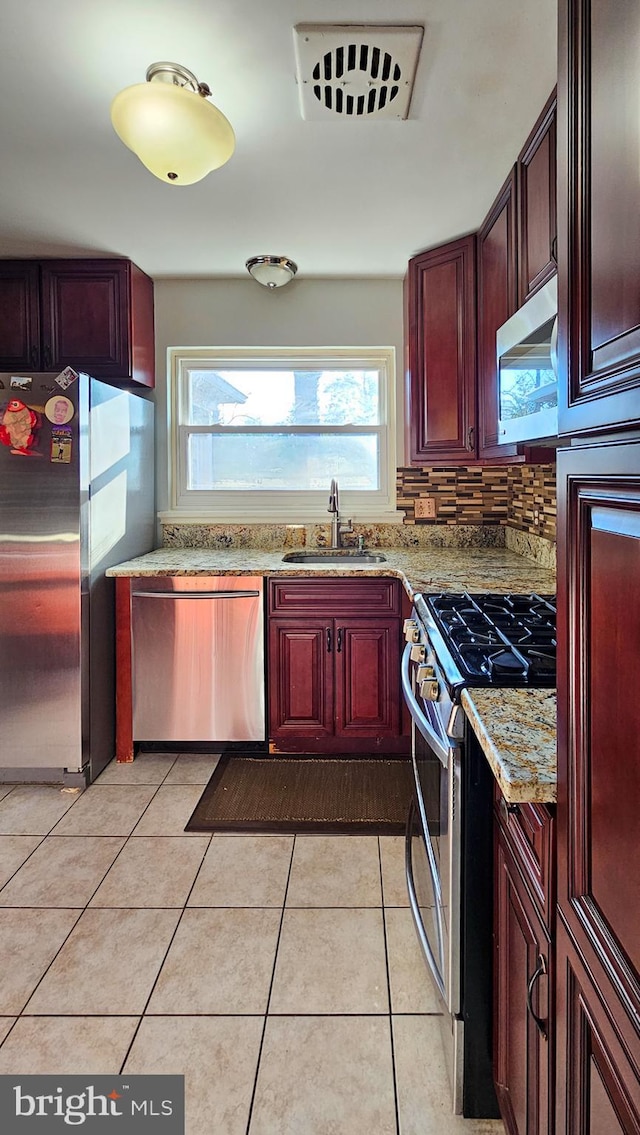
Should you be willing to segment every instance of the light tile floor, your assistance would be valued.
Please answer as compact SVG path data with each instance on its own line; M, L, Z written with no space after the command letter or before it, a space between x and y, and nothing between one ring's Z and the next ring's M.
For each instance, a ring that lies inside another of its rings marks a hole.
M216 763L212 756L143 754L131 766L110 765L94 785L76 796L54 787L15 786L0 798L0 1073L184 1073L186 1081L187 1135L496 1135L504 1130L499 1122L462 1120L450 1114L435 1000L414 933L403 879L403 838L184 834L184 827Z

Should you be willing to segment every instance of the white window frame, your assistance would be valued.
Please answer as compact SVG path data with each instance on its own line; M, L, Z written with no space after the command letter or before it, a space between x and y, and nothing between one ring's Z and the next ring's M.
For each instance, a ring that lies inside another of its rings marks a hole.
M245 347L169 348L167 405L168 469L170 511L159 515L161 520L209 523L223 522L256 523L275 522L304 524L329 522L327 510L331 470L327 470L327 489L312 491L269 490L235 491L191 490L187 488L187 446L189 433L203 432L204 428L181 424L180 412L181 380L185 371L193 369L323 369L333 368L378 370L380 374L380 422L378 426L355 427L331 427L332 432L378 432L380 441L380 489L372 492L355 492L340 488L340 512L342 517L360 521L400 523L405 515L396 510L395 348L384 347L309 347L249 348ZM317 427L309 427L311 432L317 432Z

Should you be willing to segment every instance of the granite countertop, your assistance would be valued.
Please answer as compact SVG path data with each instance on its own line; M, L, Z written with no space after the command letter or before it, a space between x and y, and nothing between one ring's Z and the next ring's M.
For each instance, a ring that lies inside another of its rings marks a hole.
M556 799L557 765L556 760L556 691L551 689L501 689L465 689L462 694L462 705L505 798L510 803L536 802L541 803L554 803Z
M282 562L283 552L251 548L228 550L163 548L107 569L107 576L231 575L359 577L364 576L389 576L400 578L410 598L416 593L462 592L518 592L555 593L555 574L535 562L504 548L459 548L381 549L386 558L384 562L358 567L350 567L347 560L338 566L306 565Z
M534 561L502 547L381 548L386 561L352 568L346 559L344 565L305 565L283 562L284 551L250 547L237 549L165 547L107 569L106 575L114 577L217 575L357 577L382 576L399 578L410 598L416 593L477 592L554 594L556 589L555 574ZM512 689L489 690L476 689L463 691L463 705L507 801L512 802L552 802L556 800L555 691Z

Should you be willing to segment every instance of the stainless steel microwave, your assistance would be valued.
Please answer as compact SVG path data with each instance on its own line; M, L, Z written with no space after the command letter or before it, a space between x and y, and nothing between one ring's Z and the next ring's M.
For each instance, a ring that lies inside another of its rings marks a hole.
M498 443L526 442L557 437L557 278L553 277L504 324L498 330L496 336L497 349L499 410Z

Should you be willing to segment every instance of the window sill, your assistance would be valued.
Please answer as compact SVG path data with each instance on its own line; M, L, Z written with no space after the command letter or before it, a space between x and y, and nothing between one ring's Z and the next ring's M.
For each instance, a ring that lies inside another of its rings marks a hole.
M302 516L276 510L265 510L259 513L245 512L236 509L222 512L189 512L182 510L171 510L158 513L158 519L162 524L182 525L257 524L274 523L300 527L323 525L329 526L331 522L327 511L315 513L306 513ZM372 511L359 510L351 516L345 511L341 515L341 519L344 524L348 518L354 524L404 524L405 512L396 510L382 511L378 510Z

